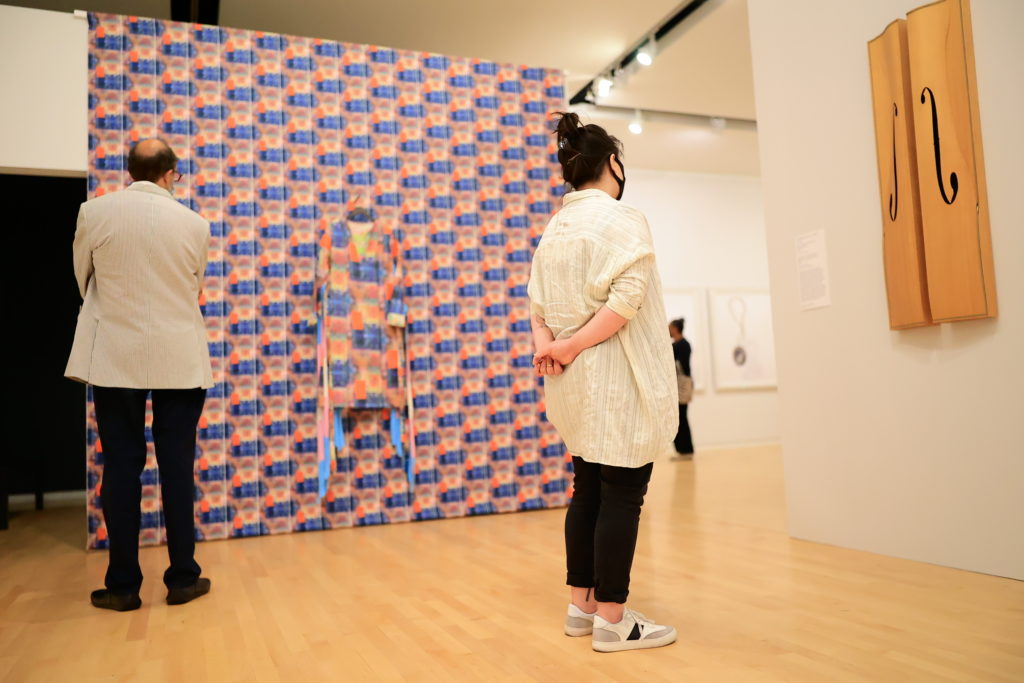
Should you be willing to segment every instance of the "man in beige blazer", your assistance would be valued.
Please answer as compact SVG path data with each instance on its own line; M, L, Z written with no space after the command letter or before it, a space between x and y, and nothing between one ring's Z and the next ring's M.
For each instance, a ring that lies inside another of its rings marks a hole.
M81 206L73 247L75 273L83 300L65 376L91 385L104 464L100 495L109 538L109 560L104 589L92 592L93 606L124 611L141 607L139 591L143 578L138 561L141 490L140 476L146 463L145 414L147 397L151 391L153 415L152 434L158 463L170 565L164 575L168 604L183 604L209 591L210 583L195 560L194 489L193 465L196 451L196 430L208 388L214 386L206 329L198 301L204 279L210 235L210 223L172 198L178 158L163 140L148 138L131 147L127 167L134 182L125 190L94 198Z

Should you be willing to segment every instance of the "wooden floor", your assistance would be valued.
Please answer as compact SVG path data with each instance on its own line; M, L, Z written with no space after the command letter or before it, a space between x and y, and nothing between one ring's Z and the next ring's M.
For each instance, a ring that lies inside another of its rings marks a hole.
M679 643L659 650L601 655L590 650L589 638L571 639L560 633L566 603L561 510L207 543L199 546L199 560L213 581L213 593L187 606L167 607L160 579L166 558L161 547L143 550L143 608L123 615L89 607L88 592L101 585L106 554L84 552L84 513L80 508L20 513L0 536L0 679L14 681L156 680L179 681L433 680L650 681L1024 681L1024 583L795 540L786 535L780 451L774 447L700 453L694 461L663 461L655 466L634 567L631 605L679 629Z

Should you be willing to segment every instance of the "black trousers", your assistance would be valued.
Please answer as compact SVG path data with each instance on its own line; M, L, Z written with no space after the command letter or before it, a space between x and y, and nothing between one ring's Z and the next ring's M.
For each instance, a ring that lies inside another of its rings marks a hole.
M597 601L623 603L627 600L631 568L636 545L640 513L653 467L653 462L638 468L617 467L590 463L573 456L574 473L574 494L566 514L565 531L567 562L567 584L576 587L594 587Z
M679 404L679 428L674 443L675 450L681 454L693 454L694 450L692 440L690 428L688 423L687 412L688 404Z
M104 466L101 487L101 500L108 533L109 561L105 582L107 589L115 593L137 593L144 579L137 559L141 517L141 477L146 461L145 417L147 390L93 386L93 394L99 433L103 448ZM163 576L167 588L191 586L199 577L201 569L194 558L195 542L194 507L194 462L196 450L197 426L205 401L206 389L152 389L153 419L152 432L159 472L170 565Z

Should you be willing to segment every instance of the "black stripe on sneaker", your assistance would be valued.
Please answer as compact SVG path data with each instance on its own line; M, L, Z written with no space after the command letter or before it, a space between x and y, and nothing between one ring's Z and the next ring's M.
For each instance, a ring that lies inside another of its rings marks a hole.
M641 628L639 623L635 622L632 630L630 634L627 639L629 641L641 639Z

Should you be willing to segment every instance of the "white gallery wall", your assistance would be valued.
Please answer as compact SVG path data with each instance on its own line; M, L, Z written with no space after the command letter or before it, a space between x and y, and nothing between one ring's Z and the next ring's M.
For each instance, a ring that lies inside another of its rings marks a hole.
M0 90L3 94L4 106L0 107L0 172L84 176L87 168L87 21L72 14L0 5Z
M623 200L644 212L650 226L663 287L667 293L697 289L706 297L708 291L721 289L768 290L768 270L760 179L755 176L700 174L631 168L627 164L627 181ZM780 436L778 397L776 389L734 390L717 390L707 368L694 365L694 374L704 374L705 389L697 392L687 411L696 449L758 443L778 443ZM690 344L708 351L709 338L706 333L696 338L688 334ZM623 138L625 160L628 164L631 136Z
M1018 0L971 0L979 97L1000 318L905 331L889 331L881 248L881 216L866 43L895 19L925 2L918 0L864 0L854 3L831 0L749 0L763 189L779 375L782 437L790 532L794 537L1004 576L1024 579L1024 370L1024 206L1021 202L1024 84L1024 4ZM794 240L799 233L825 229L831 280L832 307L800 312Z

